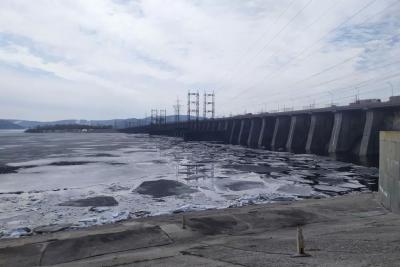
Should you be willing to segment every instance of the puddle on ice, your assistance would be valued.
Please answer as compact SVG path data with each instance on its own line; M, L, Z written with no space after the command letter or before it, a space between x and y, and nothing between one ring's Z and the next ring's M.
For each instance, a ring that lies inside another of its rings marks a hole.
M371 168L335 161L329 158L311 155L296 155L285 152L277 152L249 149L243 147L202 142L185 142L175 138L111 133L103 134L9 134L0 137L1 156L0 161L0 237L15 237L42 232L84 227L92 225L110 223L131 218L206 209L230 207L269 202L290 201L307 198L323 198L358 191L367 191L376 189L378 172L377 168Z

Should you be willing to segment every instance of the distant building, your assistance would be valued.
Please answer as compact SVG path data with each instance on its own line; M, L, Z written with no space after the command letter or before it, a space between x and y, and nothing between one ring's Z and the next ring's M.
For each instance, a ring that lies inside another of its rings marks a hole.
M389 102L400 102L400 96L392 96L389 98Z

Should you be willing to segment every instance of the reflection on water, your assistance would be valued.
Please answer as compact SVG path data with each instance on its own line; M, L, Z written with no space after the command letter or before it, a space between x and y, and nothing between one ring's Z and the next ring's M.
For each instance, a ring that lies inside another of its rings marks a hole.
M70 223L75 227L84 227L89 225L108 223L129 218L167 213L245 205L269 202L286 201L309 198L323 198L358 191L376 190L378 170L345 162L339 162L328 157L250 149L244 147L202 142L184 142L177 138L112 133L104 134L42 134L0 133L0 235L9 236L13 229L20 227L32 227L50 224ZM118 204L110 207L83 207L59 205L61 203L87 203L84 199L90 198L103 203L105 196L114 198Z
M263 182L258 184L267 186L276 183L285 183L289 181L293 182L293 186L287 186L283 188L299 189L301 185L305 191L310 193L304 195L288 191L286 193L305 198L319 196L318 191L328 195L342 194L350 191L377 190L377 169L359 166L349 163L336 161L329 157L301 154L294 154L283 152L275 152L243 148L244 147L197 142L191 142L174 147L174 153L179 152L180 156L175 158L177 165L177 177L190 181L206 180L211 178L218 179L233 180L237 177L244 181ZM165 148L162 153L169 155L169 149Z

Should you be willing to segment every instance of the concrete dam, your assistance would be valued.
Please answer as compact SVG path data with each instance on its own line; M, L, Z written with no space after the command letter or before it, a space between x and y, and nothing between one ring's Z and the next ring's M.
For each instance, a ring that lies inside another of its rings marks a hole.
M133 133L145 133L157 135L179 136L189 141L218 141L230 144L275 151L286 151L299 153L339 155L344 154L357 156L361 158L377 156L379 152L379 131L400 131L400 97L396 96L385 102L364 100L345 106L335 106L324 108L290 111L271 113L249 114L222 118L199 120L161 124L155 124L139 127L125 129L124 132Z

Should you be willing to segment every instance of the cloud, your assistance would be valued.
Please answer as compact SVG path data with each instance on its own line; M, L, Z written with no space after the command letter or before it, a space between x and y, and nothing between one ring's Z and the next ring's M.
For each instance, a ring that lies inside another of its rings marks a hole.
M314 101L306 94L315 94L316 102L327 103L330 97L326 92L389 73L394 73L399 65L393 65L380 70L379 67L400 57L399 36L399 5L390 0L376 1L364 8L369 3L361 0L341 1L324 1L294 0L276 1L254 0L250 1L172 0L168 1L152 0L93 0L83 1L71 0L59 1L41 0L35 1L5 0L0 2L0 90L2 104L8 107L0 112L0 117L27 117L39 119L84 118L88 119L142 116L152 108L167 108L170 112L177 96L184 100L187 90L215 90L217 97L217 114L222 115L247 111L256 112L263 108L275 108L276 104L302 106ZM338 101L347 101L351 98L338 99L354 93L353 89L337 91ZM387 81L361 89L366 91L383 86ZM365 96L387 96L387 90ZM349 77L327 84L323 82L346 76ZM392 78L394 86L400 85L398 79ZM328 67L329 71L315 75Z

